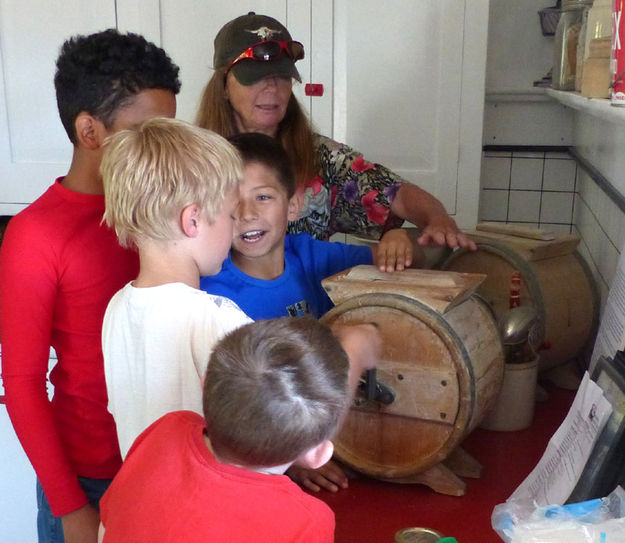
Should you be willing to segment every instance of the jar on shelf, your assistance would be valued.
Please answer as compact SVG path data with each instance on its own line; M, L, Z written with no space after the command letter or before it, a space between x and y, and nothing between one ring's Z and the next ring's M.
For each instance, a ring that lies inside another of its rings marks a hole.
M580 92L582 96L590 98L610 98L611 92L611 76L610 63L611 47L612 37L603 37L590 40L589 53L583 64L583 72Z
M557 26L554 41L554 58L552 76L552 87L560 90L574 90L576 81L577 51L583 24L587 16L588 9L592 6L592 0L563 0L561 16Z
M613 5L613 0L594 0L592 6L588 12L587 25L584 46L584 59L589 58L590 48L590 42L595 39L608 38L612 38L613 17L612 13Z
M578 46L576 78L576 83L575 90L581 91L583 77L587 61L590 56L590 41L600 39L606 39L610 40L612 36L612 14L613 0L594 0L593 4L587 12L587 16L583 24ZM580 38L583 34L584 39Z

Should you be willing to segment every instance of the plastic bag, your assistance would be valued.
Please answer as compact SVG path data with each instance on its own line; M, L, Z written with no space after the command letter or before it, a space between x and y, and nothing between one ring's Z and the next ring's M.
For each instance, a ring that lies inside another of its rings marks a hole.
M493 528L506 543L625 543L625 491L619 486L608 497L578 503L563 505L554 505L539 507L531 503L512 500L496 506L493 511L491 519Z

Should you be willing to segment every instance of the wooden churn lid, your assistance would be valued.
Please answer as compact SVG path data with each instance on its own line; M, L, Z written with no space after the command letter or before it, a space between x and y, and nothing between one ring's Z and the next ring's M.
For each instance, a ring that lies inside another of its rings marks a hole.
M485 222L478 224L475 230L464 232L477 243L482 242L491 242L500 243L512 248L527 261L535 261L569 255L575 251L580 241L580 237L575 234L563 234L557 235L553 232L544 229L525 227L512 224Z
M355 296L374 293L390 293L404 295L410 298L415 299L441 314L459 304L473 294L486 277L482 274L435 270L407 269L401 272L390 273L382 272L373 266L361 265L341 272L323 280L322 285L336 306Z

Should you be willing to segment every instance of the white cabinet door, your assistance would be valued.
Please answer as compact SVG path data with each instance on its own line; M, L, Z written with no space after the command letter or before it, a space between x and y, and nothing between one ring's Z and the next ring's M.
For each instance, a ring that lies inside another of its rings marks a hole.
M177 101L177 118L193 122L195 118L203 90L213 73L214 38L221 27L229 21L250 11L271 16L285 24L294 39L304 44L306 57L296 64L302 77L302 85L295 83L294 93L314 120L319 132L332 135L332 30L333 0L247 0L235 0L230 2L187 0L117 0L118 28L122 31L131 31L140 33L164 48L180 69L182 88ZM315 65L314 77L325 85L325 96L312 99L305 96L304 86L313 79L313 65Z
M131 31L139 33L163 47L172 59L180 68L180 78L182 82L182 88L177 101L177 118L193 122L196 114L203 89L213 73L213 41L220 28L231 19L251 11L272 16L288 25L287 0L237 0L226 2L214 0L205 1L193 0L117 0L118 24L119 31Z
M86 33L115 26L124 31L135 31L164 47L181 69L182 90L178 100L178 118L194 120L203 87L212 74L213 39L222 24L251 10L273 16L286 24L294 38L304 43L307 58L297 64L304 81L293 90L308 111L317 130L362 151L371 160L380 162L435 194L462 225L471 226L477 216L488 0L463 0L388 0L382 7L378 0L235 0L228 2L188 0L111 0L104 2L45 0L0 0L0 214L12 214L34 200L53 180L67 170L72 150L57 115L53 86L54 62L61 44L71 34ZM322 83L325 94L313 98L304 96L305 83Z
M0 520L0 541L7 542L36 543L37 539L37 531L36 524L37 512L35 487L36 481L34 472L20 444L11 424L5 405L0 403L0 435L3 443L0 449Z
M383 4L376 0L333 0L333 50L326 57L333 60L333 137L359 150L371 161L379 162L437 196L449 212L467 226L475 224L479 186L479 169L488 10L488 1L472 1L470 9L466 0L390 0Z
M20 443L14 430L4 403L4 388L0 382L0 437L1 441L0 454L0 542L37 543L37 522L36 477L34 471ZM49 364L50 369L56 362L56 355L51 348ZM48 384L49 395L52 399L52 387Z
M65 133L58 116L53 81L56 59L61 45L69 36L80 33L85 34L116 26L115 0L101 2L77 0L0 0L0 214L13 214L38 197L53 181L55 177L66 173L71 159L72 147Z
M458 156L464 4L463 0L392 0L382 8L378 0L337 0L335 4L334 99L334 133L337 139L348 143L370 158L387 166L403 177L438 195L450 212L454 212Z
M307 57L297 65L304 81L293 90L310 115L316 129L363 152L368 159L386 165L408 180L435 194L463 227L474 226L477 217L488 7L488 0L473 0L469 9L468 0L390 0L382 5L378 0L281 0L217 2L199 2L192 0L118 0L120 29L138 31L159 42L181 68L182 89L178 102L178 117L190 121L194 120L203 87L212 74L213 39L220 27L228 21L251 10L273 16L285 23L292 36L304 44ZM311 98L304 95L305 83L318 83L324 86L324 96Z

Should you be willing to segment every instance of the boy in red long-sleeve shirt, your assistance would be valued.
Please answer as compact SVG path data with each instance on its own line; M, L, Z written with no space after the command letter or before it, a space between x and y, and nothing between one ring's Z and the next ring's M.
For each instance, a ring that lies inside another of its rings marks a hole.
M34 203L10 220L0 254L0 328L2 332L2 371L8 412L16 432L38 477L38 530L40 542L96 542L99 499L122 464L113 417L108 413L101 347L101 324L109 298L138 273L138 258L135 252L120 247L113 231L103 224L104 198L99 169L105 137L119 130L134 127L152 116L175 117L176 95L180 88L178 69L164 51L140 36L109 30L90 35L73 37L64 44L57 62L55 84L60 117L74 147L71 166L66 176L60 178ZM50 346L55 349L58 361L49 374L55 395L49 402L46 384Z

